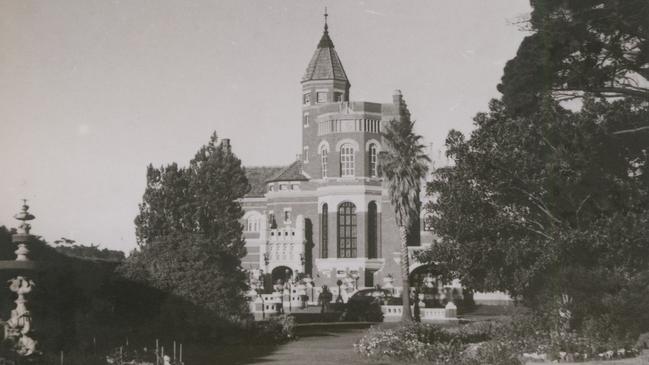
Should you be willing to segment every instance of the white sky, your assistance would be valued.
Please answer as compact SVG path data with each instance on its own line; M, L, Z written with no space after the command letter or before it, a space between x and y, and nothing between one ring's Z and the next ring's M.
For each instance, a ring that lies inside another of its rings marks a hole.
M471 131L473 115L486 110L489 99L500 96L496 90L505 62L513 57L524 34L515 23L530 12L528 0L317 1L250 1L74 0L58 1L0 0L0 225L16 226L13 216L19 209L21 197L29 198L34 215L33 232L51 241L64 236L85 244L93 243L113 249L131 250L135 245L133 221L145 186L146 164L186 163L200 146L207 142L212 131L232 139L233 148L246 165L286 165L301 151L301 77L322 33L324 5L329 7L330 34L352 85L351 100L390 102L393 89L401 89L417 124L418 133L439 149L449 129Z

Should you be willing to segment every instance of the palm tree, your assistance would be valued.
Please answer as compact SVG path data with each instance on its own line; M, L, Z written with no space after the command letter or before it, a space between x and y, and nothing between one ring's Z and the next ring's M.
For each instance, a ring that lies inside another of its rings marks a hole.
M405 118L400 120L392 120L382 134L384 149L379 156L378 167L380 175L384 178L384 183L387 187L395 213L396 223L399 229L401 253L402 301L403 308L402 322L412 322L410 304L408 242L408 231L419 218L419 210L421 203L419 195L422 181L426 176L430 159L424 152L425 146L421 143L422 137L413 132L414 123Z

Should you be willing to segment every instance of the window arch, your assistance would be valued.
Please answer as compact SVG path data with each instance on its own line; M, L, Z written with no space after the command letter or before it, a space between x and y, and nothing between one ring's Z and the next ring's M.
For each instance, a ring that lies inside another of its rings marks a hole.
M350 202L344 202L338 207L337 218L337 230L338 234L337 251L337 258L355 258L357 253L357 231L356 208L354 204Z
M321 154L321 168L322 178L326 178L328 173L327 169L328 159L328 149L326 146L322 146L320 156Z
M376 177L377 175L377 146L374 142L369 145L368 152L368 176L371 177Z
M322 204L321 215L321 258L328 258L328 204Z
M245 227L244 227L246 232L260 232L261 230L261 216L258 212L253 212L247 216L246 221Z
M378 211L376 202L373 201L368 204L367 232L367 237L368 247L367 258L378 258Z
M354 176L355 165L354 156L354 148L350 143L346 143L340 146L340 177L349 177Z

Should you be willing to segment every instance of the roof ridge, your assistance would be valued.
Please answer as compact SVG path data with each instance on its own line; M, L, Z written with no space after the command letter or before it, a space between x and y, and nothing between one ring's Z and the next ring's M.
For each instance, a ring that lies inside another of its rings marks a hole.
M302 172L302 160L296 160L288 166L282 170L270 179L265 182L284 181L305 180L309 180ZM298 171L294 171L295 169L299 169Z

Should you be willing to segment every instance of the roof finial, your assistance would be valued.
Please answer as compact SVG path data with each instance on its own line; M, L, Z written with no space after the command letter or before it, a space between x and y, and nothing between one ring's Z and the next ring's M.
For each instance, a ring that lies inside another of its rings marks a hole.
M327 8L325 5L324 20L325 18L324 31L327 32L328 30L327 18L328 18Z

